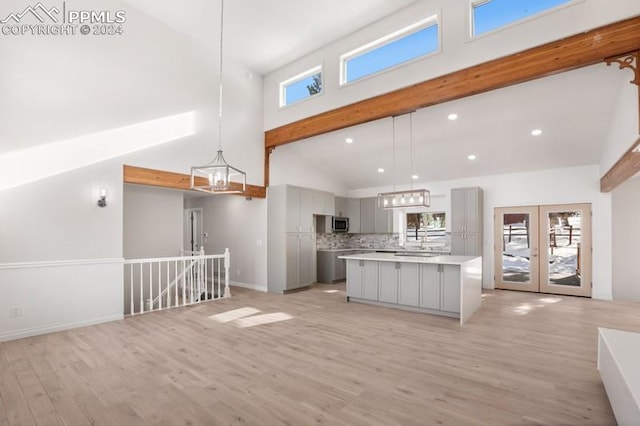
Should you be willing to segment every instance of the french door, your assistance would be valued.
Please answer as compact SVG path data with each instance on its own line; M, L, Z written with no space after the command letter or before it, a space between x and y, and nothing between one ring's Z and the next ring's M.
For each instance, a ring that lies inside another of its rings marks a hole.
M494 218L495 242L494 264L495 288L591 297L591 204L566 204L537 206L496 208Z

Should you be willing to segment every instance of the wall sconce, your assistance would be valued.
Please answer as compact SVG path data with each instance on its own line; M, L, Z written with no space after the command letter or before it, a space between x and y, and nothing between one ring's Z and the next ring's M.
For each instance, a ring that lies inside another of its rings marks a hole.
M105 190L104 188L100 190L100 196L97 202L97 205L100 207L105 207L107 206L106 197L106 188Z

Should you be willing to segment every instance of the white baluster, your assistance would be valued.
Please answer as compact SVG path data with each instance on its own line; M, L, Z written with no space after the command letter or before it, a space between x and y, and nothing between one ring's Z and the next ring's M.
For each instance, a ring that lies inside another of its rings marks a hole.
M144 313L144 292L143 288L144 284L143 277L143 265L141 262L140 267L140 313Z
M182 305L183 307L186 303L186 285L185 281L186 277L186 274L184 274L185 266L185 262L186 261L182 260L182 269L183 273L182 278Z
M224 296L225 298L230 297L231 297L231 294L229 284L230 259L230 255L229 250L228 248L225 248L224 258L225 274L225 283Z
M134 292L133 287L134 289L133 269L133 264L129 265L128 264L130 271L130 278L129 282L130 286L130 315L134 315Z

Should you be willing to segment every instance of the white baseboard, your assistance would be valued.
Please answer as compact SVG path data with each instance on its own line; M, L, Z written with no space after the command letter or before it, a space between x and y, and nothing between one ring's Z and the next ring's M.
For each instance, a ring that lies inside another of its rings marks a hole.
M261 292L267 292L267 288L266 286L262 286L255 284L241 283L243 282L236 282L230 281L230 286L232 286L244 288L253 290Z
M14 331L0 335L0 342L2 342L41 335L61 331L88 326L125 319L123 314L113 315L84 321L48 326L37 327Z

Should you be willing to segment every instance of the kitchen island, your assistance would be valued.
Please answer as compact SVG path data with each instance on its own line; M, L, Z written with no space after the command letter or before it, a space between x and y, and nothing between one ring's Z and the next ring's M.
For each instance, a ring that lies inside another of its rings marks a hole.
M339 257L346 260L347 301L365 303L459 318L463 325L481 305L482 291L482 258L470 256L430 255L414 255L387 253L367 253Z

